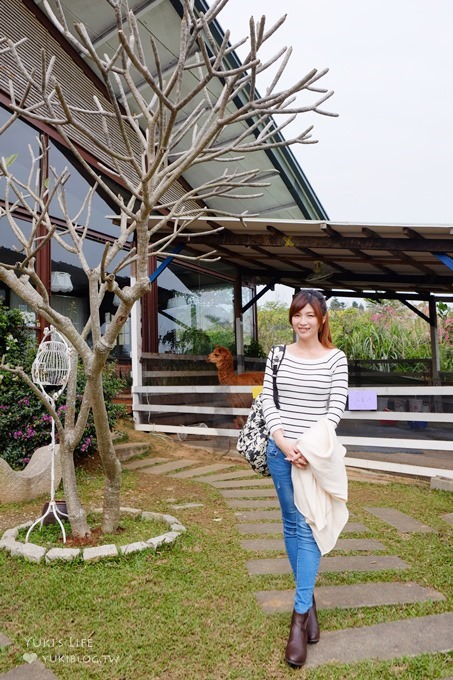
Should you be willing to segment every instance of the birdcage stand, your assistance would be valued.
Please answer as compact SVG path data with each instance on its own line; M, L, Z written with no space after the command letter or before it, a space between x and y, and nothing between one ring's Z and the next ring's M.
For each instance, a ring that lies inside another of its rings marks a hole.
M46 400L55 411L55 403L66 387L70 370L70 349L64 337L51 326L46 328L35 359L32 366L32 380L38 386ZM25 540L26 544L32 531L39 523L41 528L46 517L53 514L61 529L64 543L66 543L66 534L64 526L60 518L69 516L59 508L55 499L55 458L56 452L55 421L52 416L51 427L51 455L50 478L50 499L44 512L28 529ZM47 391L45 387L57 388L55 392Z

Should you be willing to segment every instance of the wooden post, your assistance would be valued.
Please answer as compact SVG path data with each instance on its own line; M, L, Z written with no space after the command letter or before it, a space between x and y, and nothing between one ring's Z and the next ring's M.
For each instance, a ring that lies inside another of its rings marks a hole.
M242 276L239 274L234 286L234 313L235 335L237 362L237 373L244 373L244 349L243 332L242 309Z
M430 329L431 351L431 369L432 385L440 385L440 361L438 335L438 321L436 300L430 295L429 302L429 317Z

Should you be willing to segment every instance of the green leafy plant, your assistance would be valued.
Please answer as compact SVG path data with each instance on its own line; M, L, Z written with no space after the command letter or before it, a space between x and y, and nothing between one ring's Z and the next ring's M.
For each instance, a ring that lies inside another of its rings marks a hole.
M250 357L262 358L267 357L259 341L251 340L250 343L244 346L244 355Z
M28 463L34 451L41 446L50 442L50 436L51 418L37 398L31 395L29 391L20 383L20 378L8 385L3 380L0 386L0 436L2 443L1 456L12 468L21 469Z
M0 440L2 444L0 455L13 469L23 469L36 449L50 442L51 418L41 401L31 393L29 387L16 375L6 372L0 372ZM34 334L26 325L21 311L0 306L0 351L4 361L12 366L22 366L26 373L30 374L32 362L36 354L36 343ZM117 420L125 414L124 406L112 403L114 396L123 389L125 381L116 375L115 362L109 362L103 375L104 391L110 427L113 428ZM75 452L76 458L84 455L91 454L96 450L95 426L91 413L83 437ZM82 393L85 382L83 371L79 367L78 374L78 394ZM57 403L57 407L61 414L65 409L64 394Z

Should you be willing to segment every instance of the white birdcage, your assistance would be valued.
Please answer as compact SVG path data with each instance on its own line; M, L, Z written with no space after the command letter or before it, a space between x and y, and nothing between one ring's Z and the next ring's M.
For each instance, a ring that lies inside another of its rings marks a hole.
M68 380L70 368L70 356L69 347L64 337L52 327L46 329L35 359L32 365L32 381L37 384L43 393L48 396L45 387L60 387L57 391L57 396L54 392L53 399L57 399L66 386Z
M39 388L45 398L55 411L56 401L66 387L70 372L70 349L66 339L51 326L45 329L43 338L38 348L37 354L32 365L32 380ZM46 507L44 514L35 521L28 530L26 537L26 543L31 532L38 523L42 526L46 516L53 515L59 524L63 535L63 542L66 543L66 536L65 529L59 516L68 517L55 502L55 421L52 417L51 424L51 465L50 500ZM45 388L56 388L54 392Z

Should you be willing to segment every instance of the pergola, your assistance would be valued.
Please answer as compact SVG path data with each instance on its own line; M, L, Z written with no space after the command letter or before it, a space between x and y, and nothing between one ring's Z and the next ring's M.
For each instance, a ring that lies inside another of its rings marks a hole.
M255 298L244 306L236 305L237 318L264 293L278 282L294 288L313 287L319 289L329 298L335 296L373 299L377 301L388 299L398 300L430 324L432 352L432 378L436 385L439 366L436 301L453 302L453 225L421 225L337 223L332 221L267 219L251 217L240 220L230 218L212 219L199 219L191 228L194 234L212 227L213 236L193 237L187 247L192 253L200 254L215 248L220 256L236 267L239 283L251 282L265 286ZM413 303L423 301L428 303L428 315L419 310Z

